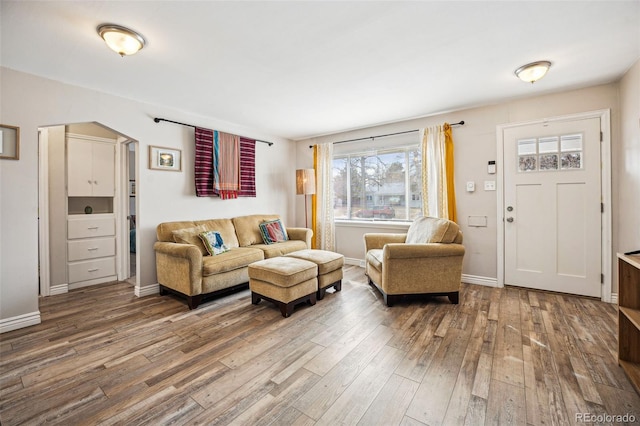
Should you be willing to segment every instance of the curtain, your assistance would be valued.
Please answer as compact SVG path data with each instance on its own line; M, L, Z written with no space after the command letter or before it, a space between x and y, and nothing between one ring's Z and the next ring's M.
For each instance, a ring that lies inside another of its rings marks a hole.
M314 233L312 241L312 248L333 251L335 248L335 232L333 202L334 198L333 192L332 175L332 167L333 147L333 143L325 143L314 146L314 168L316 176L316 182L317 188L316 193L312 197L312 229Z
M422 177L422 193L423 215L428 216L456 220L455 192L453 178L453 142L450 125L446 122L443 126L432 126L424 129L421 147L423 172Z

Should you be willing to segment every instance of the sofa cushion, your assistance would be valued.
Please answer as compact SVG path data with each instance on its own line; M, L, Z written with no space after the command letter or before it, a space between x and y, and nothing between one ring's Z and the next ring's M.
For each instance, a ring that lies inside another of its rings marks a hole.
M410 244L425 243L453 243L458 236L459 227L455 222L445 219L429 217L419 217L413 221L408 230L407 234L406 243Z
M203 276L209 276L234 270L246 267L252 263L264 259L264 254L262 250L250 248L233 248L226 252L215 256L207 256L203 258Z
M225 244L230 248L239 247L238 241L235 230L232 220L227 218L219 219L200 220L193 222L197 225L203 225L207 230L219 232Z
M157 236L158 241L165 242L175 242L173 235L173 231L188 228L192 228L198 225L192 221L178 221L174 222L165 222L158 225L156 230Z
M259 224L259 228L263 239L264 244L271 244L279 242L283 242L288 240L288 236L285 228L284 228L280 219L278 219L271 221L266 221Z
M250 247L260 249L264 252L264 259L271 258L281 256L295 251L307 249L306 242L298 240L289 240L282 242L266 245L268 244L255 244Z
M202 225L189 228L177 229L172 232L174 242L184 244L191 244L196 246L201 251L204 256L209 254L202 241L199 235L207 230Z
M220 233L216 231L206 231L199 234L199 236L203 243L209 255L218 255L225 252L229 251L229 249L224 242Z
M236 217L232 219L238 241L240 247L244 247L264 243L262 237L259 226L262 222L275 220L280 218L279 215L271 214L273 215L252 215Z

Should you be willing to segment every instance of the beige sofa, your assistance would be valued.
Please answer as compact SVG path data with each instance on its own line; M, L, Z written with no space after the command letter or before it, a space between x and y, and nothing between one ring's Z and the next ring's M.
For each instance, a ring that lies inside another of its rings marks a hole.
M245 288L249 282L248 265L256 261L284 255L295 251L311 248L312 230L305 228L286 228L289 240L268 245L264 244L259 228L260 223L281 218L277 215L250 215L226 219L217 219L194 221L164 222L157 226L157 240L155 244L157 276L161 294L172 292L186 297L189 309L195 309L205 297L222 294L240 288ZM194 228L219 231L230 251L210 257L200 241Z
M386 305L391 306L403 296L420 294L447 295L451 303L458 304L462 270L462 266L465 249L462 244L463 236L457 224L449 220L429 217L419 217L412 223L406 234L370 233L364 235L366 255L366 274L369 279L369 283L375 285L382 294Z

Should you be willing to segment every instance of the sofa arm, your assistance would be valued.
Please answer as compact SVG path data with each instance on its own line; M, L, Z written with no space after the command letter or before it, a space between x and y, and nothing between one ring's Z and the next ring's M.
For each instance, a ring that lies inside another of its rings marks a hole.
M391 244L386 244L383 248L383 258L385 262L388 259L406 259L432 257L448 257L463 256L465 253L464 245L451 243L451 244L436 243L414 244L401 244L393 243Z
M154 247L156 254L156 267L158 283L188 296L198 295L202 293L202 268L203 264L202 253L199 248L194 245L165 242L155 242Z
M308 228L286 228L289 239L294 240L298 240L303 241L307 244L307 248L311 248L311 242L313 234L312 230Z
M406 239L407 234L405 233L400 234L390 233L364 233L365 253L372 249L382 249L386 244L393 243L403 243Z

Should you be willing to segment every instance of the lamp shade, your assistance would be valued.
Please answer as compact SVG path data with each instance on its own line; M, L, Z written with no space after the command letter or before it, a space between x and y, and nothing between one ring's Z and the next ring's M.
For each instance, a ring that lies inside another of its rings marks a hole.
M142 35L130 29L118 25L108 24L98 26L97 31L100 36L105 42L107 46L122 56L134 54L145 46L146 42Z
M315 173L314 169L297 169L296 172L296 192L298 195L302 194L307 195L316 193Z
M547 72L551 65L551 62L547 61L538 61L528 64L524 65L520 67L515 71L515 75L523 81L533 83L538 80L542 78Z

